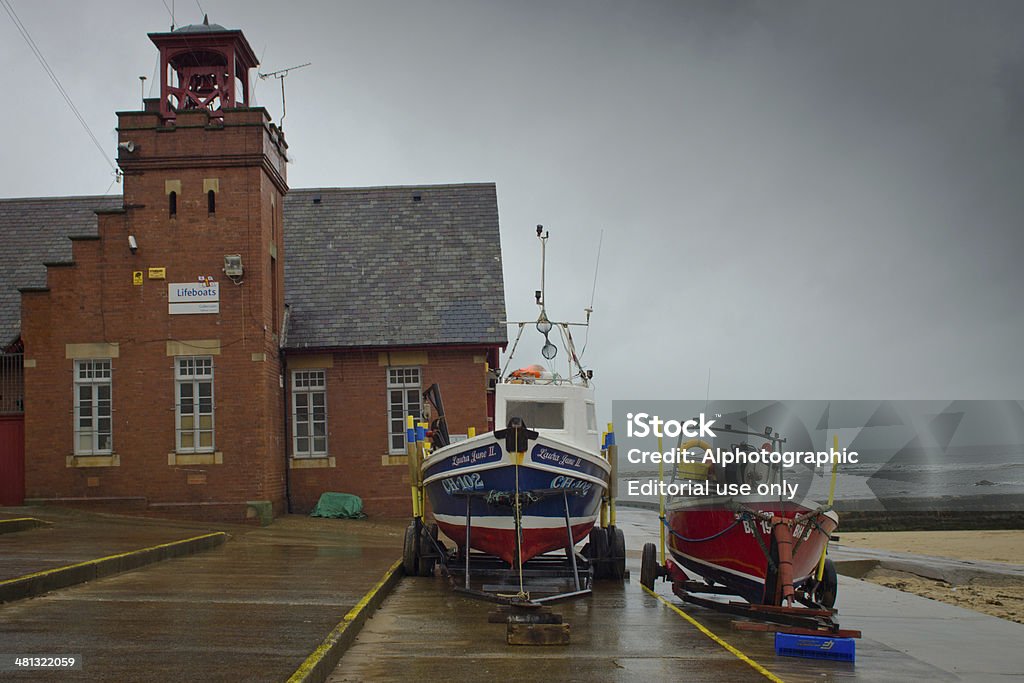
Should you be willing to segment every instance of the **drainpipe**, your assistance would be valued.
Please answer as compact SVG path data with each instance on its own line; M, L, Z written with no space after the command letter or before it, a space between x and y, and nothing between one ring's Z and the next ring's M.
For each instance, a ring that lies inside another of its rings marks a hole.
M290 474L288 450L290 439L289 426L290 428L288 405L288 386L289 388L287 369L286 354L282 348L279 352L282 381L283 385L281 394L282 398L283 418L283 432L284 436L283 449L286 486L285 494L286 510L288 514L292 513Z
M279 344L279 363L281 370L281 386L283 430L284 438L283 446L284 466L286 485L285 495L286 513L291 515L292 507L290 473L289 460L288 456L290 439L290 427L288 403L288 395L290 384L288 380L287 365L287 358L284 347L286 342L287 328L290 316L289 304L285 304Z

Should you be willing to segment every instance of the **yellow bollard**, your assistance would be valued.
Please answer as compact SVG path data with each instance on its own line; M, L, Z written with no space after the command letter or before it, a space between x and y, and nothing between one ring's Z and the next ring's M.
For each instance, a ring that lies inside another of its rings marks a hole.
M474 438L476 435L476 431L475 427L469 427L467 431L467 438Z

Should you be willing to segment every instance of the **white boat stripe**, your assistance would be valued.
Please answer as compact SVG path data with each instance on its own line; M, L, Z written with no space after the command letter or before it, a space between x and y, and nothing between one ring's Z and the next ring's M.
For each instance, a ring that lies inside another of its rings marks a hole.
M509 516L472 516L471 523L473 528L502 529L514 530L515 526L513 518ZM524 529L545 529L560 528L564 529L565 525L564 517L545 517L524 515L522 521ZM465 515L446 515L434 513L434 516L438 521L455 526L465 526ZM570 525L575 526L589 523L593 524L597 517L597 514L587 517L570 517Z
M692 561L719 571L723 571L760 584L764 583L763 577L761 578L714 564L680 552L676 549L670 547L669 552L674 556L678 556Z

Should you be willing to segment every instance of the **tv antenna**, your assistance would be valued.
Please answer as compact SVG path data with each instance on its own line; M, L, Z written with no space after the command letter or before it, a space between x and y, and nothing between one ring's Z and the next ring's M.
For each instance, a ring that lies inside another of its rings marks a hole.
M294 66L267 73L258 73L259 79L265 79L273 77L279 80L281 85L282 113L278 126L283 131L283 122L286 115L285 82L285 78L293 71L304 68L311 65L311 63L305 63L303 64Z

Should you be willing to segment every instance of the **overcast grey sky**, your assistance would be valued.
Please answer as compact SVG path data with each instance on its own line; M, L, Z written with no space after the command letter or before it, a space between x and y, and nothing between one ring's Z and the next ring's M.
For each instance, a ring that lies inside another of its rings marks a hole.
M1022 398L1024 333L1024 3L1012 1L776 2L709 0L702 2L258 2L199 0L213 22L244 30L267 71L312 61L287 80L288 112L284 125L294 159L288 170L292 188L490 181L497 183L510 317L535 317L532 294L540 277L534 224L550 228L548 298L552 318L579 318L590 298L598 235L605 234L587 362L595 370L601 400L704 397L709 366L712 398ZM139 74L154 79L157 53L145 33L169 29L170 17L161 0L78 2L10 0L110 156L116 147L114 112L139 106ZM109 169L5 15L0 12L0 80L4 145L0 196L102 194L113 180ZM255 97L278 120L282 109L276 82L262 81ZM175 0L177 25L202 21L196 0ZM516 360L538 361L540 341L525 334Z

